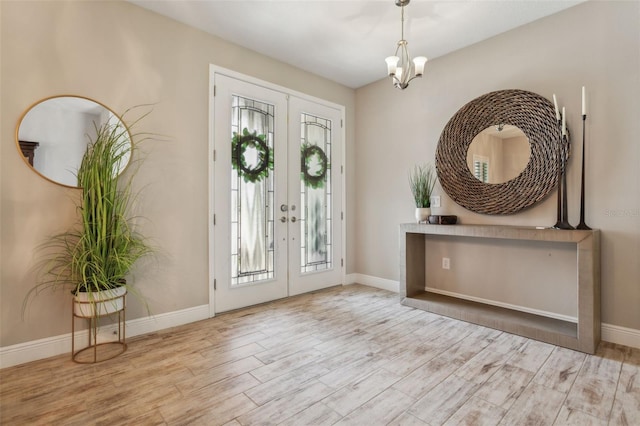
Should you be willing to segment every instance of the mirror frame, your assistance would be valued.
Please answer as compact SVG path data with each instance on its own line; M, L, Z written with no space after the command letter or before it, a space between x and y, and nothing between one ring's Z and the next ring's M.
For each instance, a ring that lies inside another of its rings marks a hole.
M561 130L556 119L555 110L551 101L535 93L523 90L511 89L491 92L475 99L463 106L449 121L442 132L436 150L436 169L442 188L455 202L469 210L477 213L506 215L515 213L531 206L545 198L558 183L558 169L561 157L568 158L568 144L563 144ZM531 154L529 162L520 175L504 183L496 184L487 184L479 181L472 175L467 166L467 153L469 146L476 135L486 128L501 123L513 125L522 130L529 140Z
M29 106L21 115L16 126L15 133L15 144L20 156L26 165L34 172L46 180L57 185L69 188L82 189L80 186L72 186L65 183L59 182L43 174L32 165L30 163L28 158L23 155L22 147L20 146L19 133L22 122L30 111L37 106L49 100L63 98L76 98L86 100L94 103L108 111L116 118L118 119L126 131L128 135L131 146L131 152L133 152L133 140L131 132L128 125L124 121L122 117L104 104L94 99L84 96L69 94L65 94L61 95L55 95L40 99ZM129 162L120 169L119 174L122 174L127 168L131 161L131 157L129 157Z

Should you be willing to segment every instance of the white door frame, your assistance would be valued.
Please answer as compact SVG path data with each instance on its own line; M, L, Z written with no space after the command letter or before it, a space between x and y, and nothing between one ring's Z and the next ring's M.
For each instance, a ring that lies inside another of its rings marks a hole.
M347 262L346 229L347 215L346 206L346 110L344 106L300 92L231 70L210 64L209 77L209 105L208 118L209 132L208 155L208 247L208 277L209 299L209 317L215 317L215 298L214 279L215 275L214 264L214 235L215 231L214 220L215 209L214 196L214 188L215 164L214 125L213 121L215 105L215 74L220 74L273 90L304 99L339 110L341 117L341 125L340 129L342 140L341 155L342 159L340 184L342 191L341 201L343 214L341 222L341 232L342 254L341 276L343 285L346 281L346 266Z

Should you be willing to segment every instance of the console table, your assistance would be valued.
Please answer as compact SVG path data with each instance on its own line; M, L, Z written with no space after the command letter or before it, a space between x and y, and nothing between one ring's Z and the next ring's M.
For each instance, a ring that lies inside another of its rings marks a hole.
M400 225L400 296L402 304L434 313L481 325L591 354L596 351L600 338L600 234L598 230L561 230L545 228L486 225L437 225L411 223ZM425 260L429 253L427 235L443 235L473 238L574 243L576 250L576 280L578 300L577 323L443 295L426 291L426 275Z

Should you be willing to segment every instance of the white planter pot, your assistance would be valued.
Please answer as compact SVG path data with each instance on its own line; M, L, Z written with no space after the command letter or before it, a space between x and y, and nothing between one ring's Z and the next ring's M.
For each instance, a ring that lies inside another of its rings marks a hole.
M431 214L431 208L416 208L415 212L415 216L416 220L418 223L422 222L426 222Z
M118 288L88 293L79 292L74 298L74 314L79 317L90 318L106 315L123 310L125 303L126 287L118 287Z

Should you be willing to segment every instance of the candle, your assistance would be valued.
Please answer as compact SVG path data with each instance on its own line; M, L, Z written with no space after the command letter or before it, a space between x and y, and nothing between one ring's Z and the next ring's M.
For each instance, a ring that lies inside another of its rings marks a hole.
M586 114L586 95L585 86L582 86L582 115L585 116Z
M558 107L556 96L557 95L553 94L553 98L555 110L556 117L557 121L560 121L560 113Z
M562 110L562 136L566 136L566 120L565 107L563 107Z

